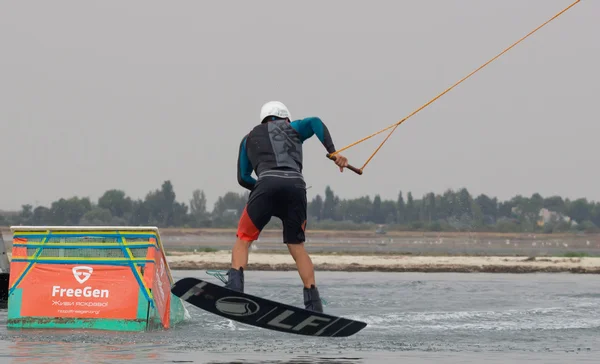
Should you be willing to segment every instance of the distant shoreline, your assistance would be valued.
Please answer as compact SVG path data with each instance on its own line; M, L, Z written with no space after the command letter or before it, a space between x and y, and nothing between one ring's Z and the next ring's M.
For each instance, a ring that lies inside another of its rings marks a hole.
M577 258L545 257L541 258L486 256L488 257L466 256L418 256L396 255L357 255L335 254L310 254L316 271L373 272L449 272L472 273L567 273L594 274L600 274L600 258L593 257ZM230 252L226 251L211 253L198 253L194 254L173 252L174 255L167 256L167 260L172 270L227 270L230 265ZM287 254L258 253L252 252L249 258L248 271L295 271L296 268L292 258Z
M579 233L571 232L547 234L539 232L490 232L466 231L462 232L450 231L406 231L392 230L388 231L384 234L379 234L372 230L315 230L307 229L306 236L317 236L326 238L349 237L357 238L368 237L408 238L427 237L433 238L438 237L458 238L462 237L495 238L517 239L532 238L542 239L546 238L551 239L576 238L600 238L600 233ZM236 228L159 228L160 235L172 237L179 236L226 236L235 237L236 232ZM268 229L261 233L261 237L281 237L281 229ZM9 226L0 226L0 231L8 236L11 232Z
M315 230L307 229L306 236L333 237L387 237L391 238L398 237L457 237L477 236L481 238L519 238L534 237L541 238L546 237L555 239L559 238L588 237L600 237L600 233L594 234L584 234L571 232L561 233L546 234L538 232L485 232L470 231L460 232L442 231L438 232L434 231L400 231L394 230L388 231L384 234L378 234L373 230ZM190 235L218 235L235 236L237 230L233 228L160 228L161 235L173 236ZM261 236L266 237L281 236L281 230L277 229L271 229L262 231Z
M384 235L371 231L350 231L315 230L307 232L307 248L311 255L317 271L335 271L358 272L374 271L387 272L480 272L509 273L564 272L600 274L600 234L577 234L573 233L555 234L470 232L435 232L391 231ZM229 269L230 251L235 240L236 229L200 229L166 228L159 230L170 267L175 270ZM251 251L248 270L285 271L296 271L295 265L281 240L281 230L265 230ZM8 255L11 255L12 242L9 238L5 240ZM2 229L5 237L10 236L10 230Z

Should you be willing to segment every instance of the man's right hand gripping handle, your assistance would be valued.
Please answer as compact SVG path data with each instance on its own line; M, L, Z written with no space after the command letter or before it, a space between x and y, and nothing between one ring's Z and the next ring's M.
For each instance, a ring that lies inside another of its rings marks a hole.
M362 175L362 170L357 168L353 166L348 164L346 167L347 168L359 175ZM325 155L330 159L334 161L336 160L336 156L333 156L330 154Z

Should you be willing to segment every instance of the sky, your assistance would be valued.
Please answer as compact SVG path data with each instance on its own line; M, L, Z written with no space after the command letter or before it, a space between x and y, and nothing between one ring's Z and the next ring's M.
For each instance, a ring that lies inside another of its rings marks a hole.
M0 179L0 210L17 210L24 204L47 205L59 198L77 196L97 200L107 189L120 188L133 198L142 198L167 180L172 182L179 201L188 203L195 188L205 190L210 210L218 196L230 191L245 192L236 181L236 162L240 139L258 122L261 104L274 99L286 103L294 119L317 115L329 127L337 150L401 120L573 2L569 0L539 0L305 1L116 1L3 1L0 13L0 161L3 173ZM600 93L600 0L584 0L399 126L359 176L349 171L340 173L315 137L304 144L304 170L309 200L329 186L343 199L377 194L395 200L399 191L412 191L414 196L466 187L474 194L484 193L503 199L535 193L600 200L598 97ZM361 167L385 136L386 132L343 152L354 166Z

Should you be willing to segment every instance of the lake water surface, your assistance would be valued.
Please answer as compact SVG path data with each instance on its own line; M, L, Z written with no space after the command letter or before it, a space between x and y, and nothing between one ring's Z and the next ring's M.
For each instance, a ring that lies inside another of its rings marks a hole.
M316 338L288 335L236 323L188 306L191 317L189 321L169 331L131 334L117 333L38 330L34 331L7 330L4 324L0 330L0 363L319 363L523 363L527 362L548 363L598 362L600 345L600 276L565 274L518 274L378 273L317 272L317 279L328 312L366 321L370 325L351 338ZM250 272L246 272L246 292L290 304L302 305L302 292L297 272ZM174 271L174 277L195 276L216 280L202 271ZM0 312L0 320L6 323L6 309Z

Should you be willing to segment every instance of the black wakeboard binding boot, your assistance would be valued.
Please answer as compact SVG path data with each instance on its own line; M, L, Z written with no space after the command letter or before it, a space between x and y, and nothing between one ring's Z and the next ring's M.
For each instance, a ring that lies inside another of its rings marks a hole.
M303 290L305 309L316 312L323 313L323 309L322 302L318 290L315 285L311 285L311 288L304 287Z
M225 285L226 288L239 292L244 293L244 274L243 269L241 266L239 270L233 269L235 268L230 268L227 273L228 277L228 281Z

